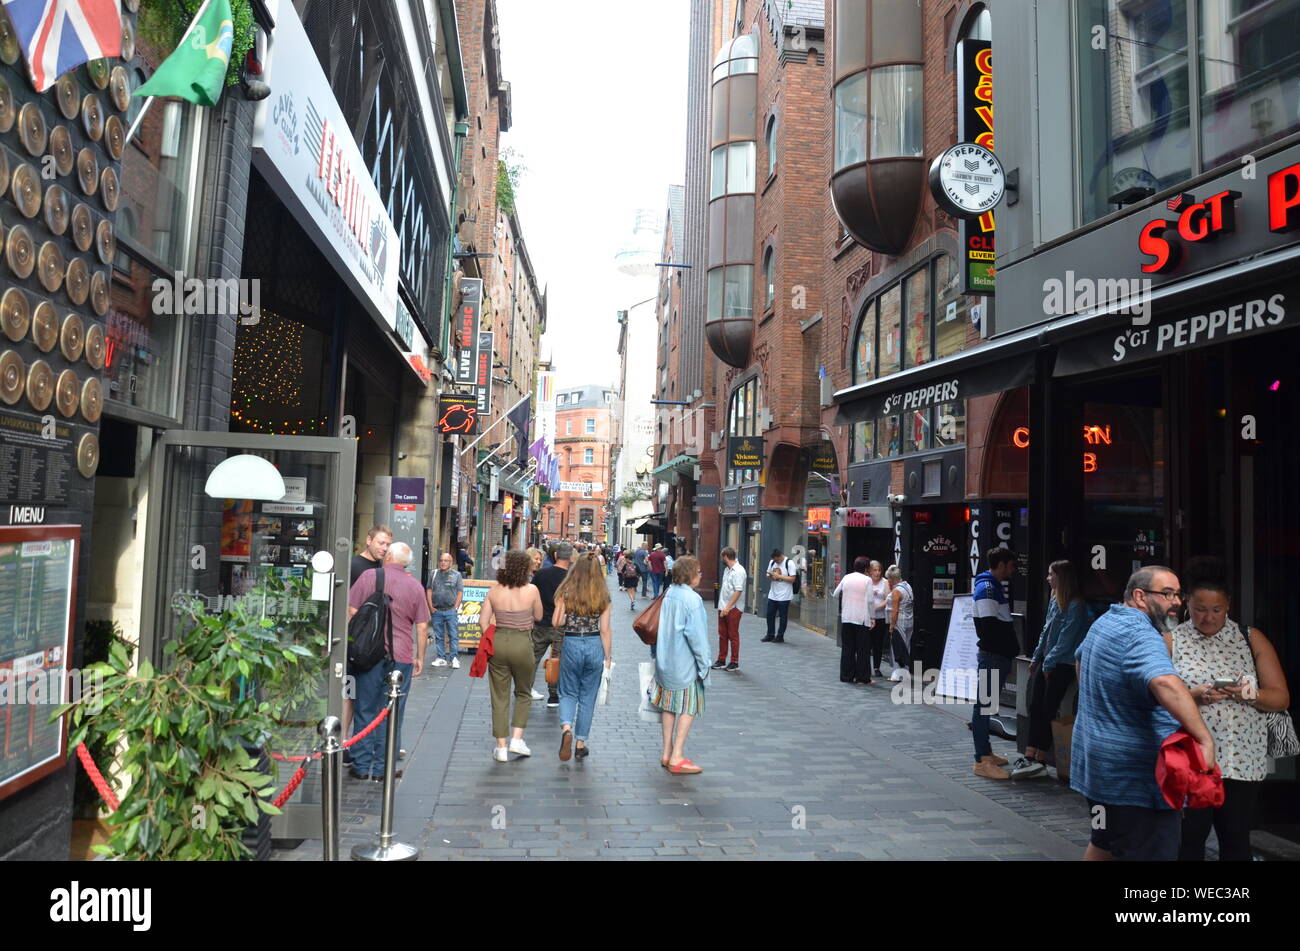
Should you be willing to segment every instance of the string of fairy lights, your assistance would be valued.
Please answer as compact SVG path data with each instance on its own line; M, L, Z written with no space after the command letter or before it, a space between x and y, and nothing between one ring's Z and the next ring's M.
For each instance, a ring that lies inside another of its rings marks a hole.
M267 418L259 408L277 404L290 410L302 408L302 378L304 371L303 345L304 325L261 307L259 322L241 326L234 358L231 409L232 418L255 432L280 435L308 435L325 431L330 417L296 416L290 412L287 418Z

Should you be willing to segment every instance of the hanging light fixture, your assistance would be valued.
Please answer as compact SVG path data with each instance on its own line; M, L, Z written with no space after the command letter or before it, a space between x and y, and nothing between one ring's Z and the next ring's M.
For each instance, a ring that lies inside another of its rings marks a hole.
M205 493L210 497L222 499L242 499L276 501L283 499L287 492L282 476L273 464L261 457L248 454L242 454L229 457L214 468L205 483Z

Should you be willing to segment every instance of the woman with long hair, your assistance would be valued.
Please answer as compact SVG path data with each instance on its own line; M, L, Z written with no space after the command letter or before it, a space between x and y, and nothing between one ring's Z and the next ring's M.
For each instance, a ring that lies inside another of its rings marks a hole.
M618 576L620 580L620 585L625 591L629 598L629 610L635 610L636 590L640 581L640 574L632 555L628 550L624 550L619 556L617 567Z
M597 553L589 552L575 562L556 592L553 625L564 633L564 648L561 654L559 685L559 703L562 734L559 758L566 762L575 751L579 759L590 755L587 743L599 688L604 672L612 664L611 601Z
M1218 835L1220 861L1251 861L1250 835L1259 791L1267 774L1268 713L1289 710L1290 697L1285 675L1273 645L1260 630L1230 619L1231 602L1225 565L1217 559L1193 558L1184 572L1190 618L1172 631L1172 662L1196 701L1201 715L1214 740L1216 757L1224 779L1224 801L1221 807L1183 810L1179 859L1183 861L1205 861L1205 841L1212 826Z
M1050 594L1047 615L1029 668L1030 686L1028 742L1024 754L1010 766L1013 780L1045 776L1047 772L1046 760L1053 743L1051 724L1058 714L1061 700L1075 680L1075 654L1089 627L1089 617L1075 568L1069 560L1057 560L1050 564L1047 578Z
M883 566L879 561L871 560L868 567L869 587L869 624L868 633L872 667L876 676L885 677L881 667L885 650L888 627L886 619L888 597L890 588L888 582L883 576Z
M530 577L534 575L544 567L545 553L539 549L534 547L529 547L526 551L531 560Z
M702 599L694 589L700 582L701 568L698 559L687 556L676 560L670 577L671 583L661 605L655 659L655 687L651 702L662 711L663 743L661 765L673 773L695 774L704 771L684 757L684 744L695 718L705 711L705 690L710 670L707 612Z
M532 636L533 625L543 617L543 606L538 588L529 582L532 560L526 551L511 550L505 553L494 584L485 595L479 622L484 630L495 622L494 652L489 662L490 689L493 734L497 741L493 756L498 762L506 762L511 751L521 756L532 755L523 738L529 714L535 665ZM513 679L515 701L513 717L510 710L510 688ZM507 748L507 723L512 731Z

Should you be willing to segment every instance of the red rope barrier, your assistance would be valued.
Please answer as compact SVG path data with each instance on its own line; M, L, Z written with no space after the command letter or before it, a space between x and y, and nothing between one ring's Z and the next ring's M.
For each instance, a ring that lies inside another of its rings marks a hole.
M119 802L98 768L94 762L88 749L85 744L81 742L76 749L77 755L92 783L106 804L115 812L119 809Z
M294 794L306 776L306 770L305 766L300 766L284 789L275 799L272 804L277 808L282 807Z
M388 709L386 705L374 720L363 730L342 744L344 749L349 748L374 730L378 725L388 715ZM318 753L302 755L287 755L275 753L270 754L272 759L284 762L304 762L310 759L318 758L324 754Z

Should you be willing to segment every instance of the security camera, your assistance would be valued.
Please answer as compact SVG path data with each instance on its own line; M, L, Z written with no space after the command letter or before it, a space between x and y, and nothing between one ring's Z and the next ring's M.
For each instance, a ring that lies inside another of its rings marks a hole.
M906 496L902 494L893 494L888 496L889 501L896 504L900 504L906 501Z
M835 509L836 516L842 518L846 516L848 509L842 506Z

